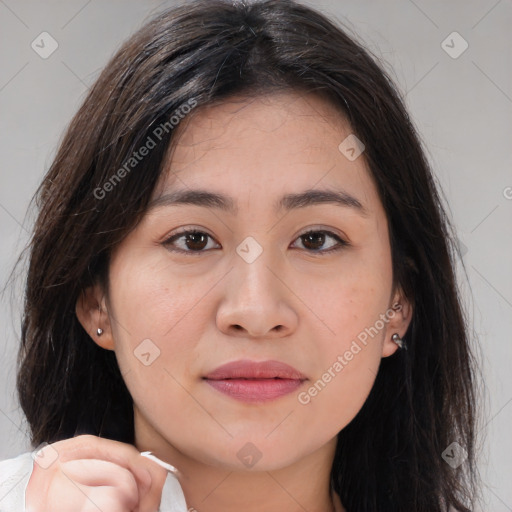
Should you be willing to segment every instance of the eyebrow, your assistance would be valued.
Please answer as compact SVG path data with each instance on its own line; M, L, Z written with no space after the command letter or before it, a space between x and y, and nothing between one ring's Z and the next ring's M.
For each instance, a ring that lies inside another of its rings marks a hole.
M332 204L346 208L352 209L363 217L369 217L369 212L358 199L342 190L328 190L310 189L299 193L287 194L280 198L274 205L274 210L279 211L284 210L288 211L320 204ZM238 208L234 199L225 195L200 189L186 189L184 190L172 191L154 199L148 204L148 210L165 206L173 206L189 204L206 208L218 209L234 215L238 213Z

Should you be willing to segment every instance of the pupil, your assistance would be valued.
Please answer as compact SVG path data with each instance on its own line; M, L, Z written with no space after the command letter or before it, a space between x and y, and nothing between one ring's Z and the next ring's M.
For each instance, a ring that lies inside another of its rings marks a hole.
M190 233L192 234L188 234L187 245L190 249L200 249L204 248L205 244L205 238L204 234L198 233ZM197 239L204 239L200 241L197 240ZM193 239L196 238L197 236L196 240Z
M321 242L319 243L320 248L322 246L324 242L325 234L321 233L316 233L318 234L310 234L306 235L306 240L307 242L303 245L308 246L309 242L312 241L314 246L315 238L317 242ZM319 247L313 247L313 249L318 249Z

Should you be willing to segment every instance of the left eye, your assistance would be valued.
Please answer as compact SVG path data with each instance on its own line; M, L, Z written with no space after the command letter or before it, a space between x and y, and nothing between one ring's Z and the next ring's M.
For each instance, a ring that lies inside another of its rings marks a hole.
M296 240L302 240L302 244L311 252L315 252L321 254L323 254L337 250L349 245L348 243L337 235L329 231L311 230L299 236ZM325 243L326 238L329 238L335 241L327 249L319 250Z
M172 236L162 243L172 252L197 253L206 252L204 249L208 248L208 239L214 240L208 233L193 229L191 230L185 230ZM319 254L323 254L337 250L349 245L349 243L330 231L320 230L311 230L299 236L296 240L301 240L303 247L309 252ZM326 248L322 249L325 244L327 238L335 241Z

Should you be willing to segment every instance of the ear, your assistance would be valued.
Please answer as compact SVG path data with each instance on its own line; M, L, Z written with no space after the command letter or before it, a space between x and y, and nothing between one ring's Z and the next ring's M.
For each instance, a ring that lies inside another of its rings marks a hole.
M401 291L395 294L389 306L388 312L386 314L389 320L386 327L385 333L385 337L382 349L382 357L387 357L395 353L400 348L392 339L393 334L397 333L402 338L406 333L411 321L413 312L413 307L409 300L404 295Z
M114 350L114 345L107 307L102 288L99 283L88 287L81 292L77 300L75 310L78 320L94 342L104 349L110 350ZM97 334L98 327L103 331L101 335Z

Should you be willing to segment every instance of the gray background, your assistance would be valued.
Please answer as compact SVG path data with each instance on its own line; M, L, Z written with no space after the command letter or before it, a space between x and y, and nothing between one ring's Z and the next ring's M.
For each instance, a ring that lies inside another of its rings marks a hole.
M456 225L467 278L459 262L460 283L474 334L481 344L481 362L483 369L483 391L487 399L482 409L481 432L485 434L480 466L486 485L484 492L486 511L512 511L512 435L511 337L512 325L512 160L511 156L512 110L512 46L509 34L512 26L512 0L453 1L395 0L380 2L368 0L322 1L309 3L351 27L379 58L384 59L399 87L427 149L427 153L449 205L449 211ZM152 15L173 2L122 0L44 0L0 0L0 150L0 287L4 282L25 242L34 218L26 217L28 202L51 162L64 129L105 63L120 44ZM2 341L0 348L0 461L30 449L26 423L15 396L15 365L19 333L22 280L12 290L13 300L9 292L1 297L0 321ZM58 42L58 48L48 59L42 59L30 45L44 30ZM455 59L444 50L448 44L452 53L461 51L463 41L452 37L442 46L443 41L456 30L470 46Z

